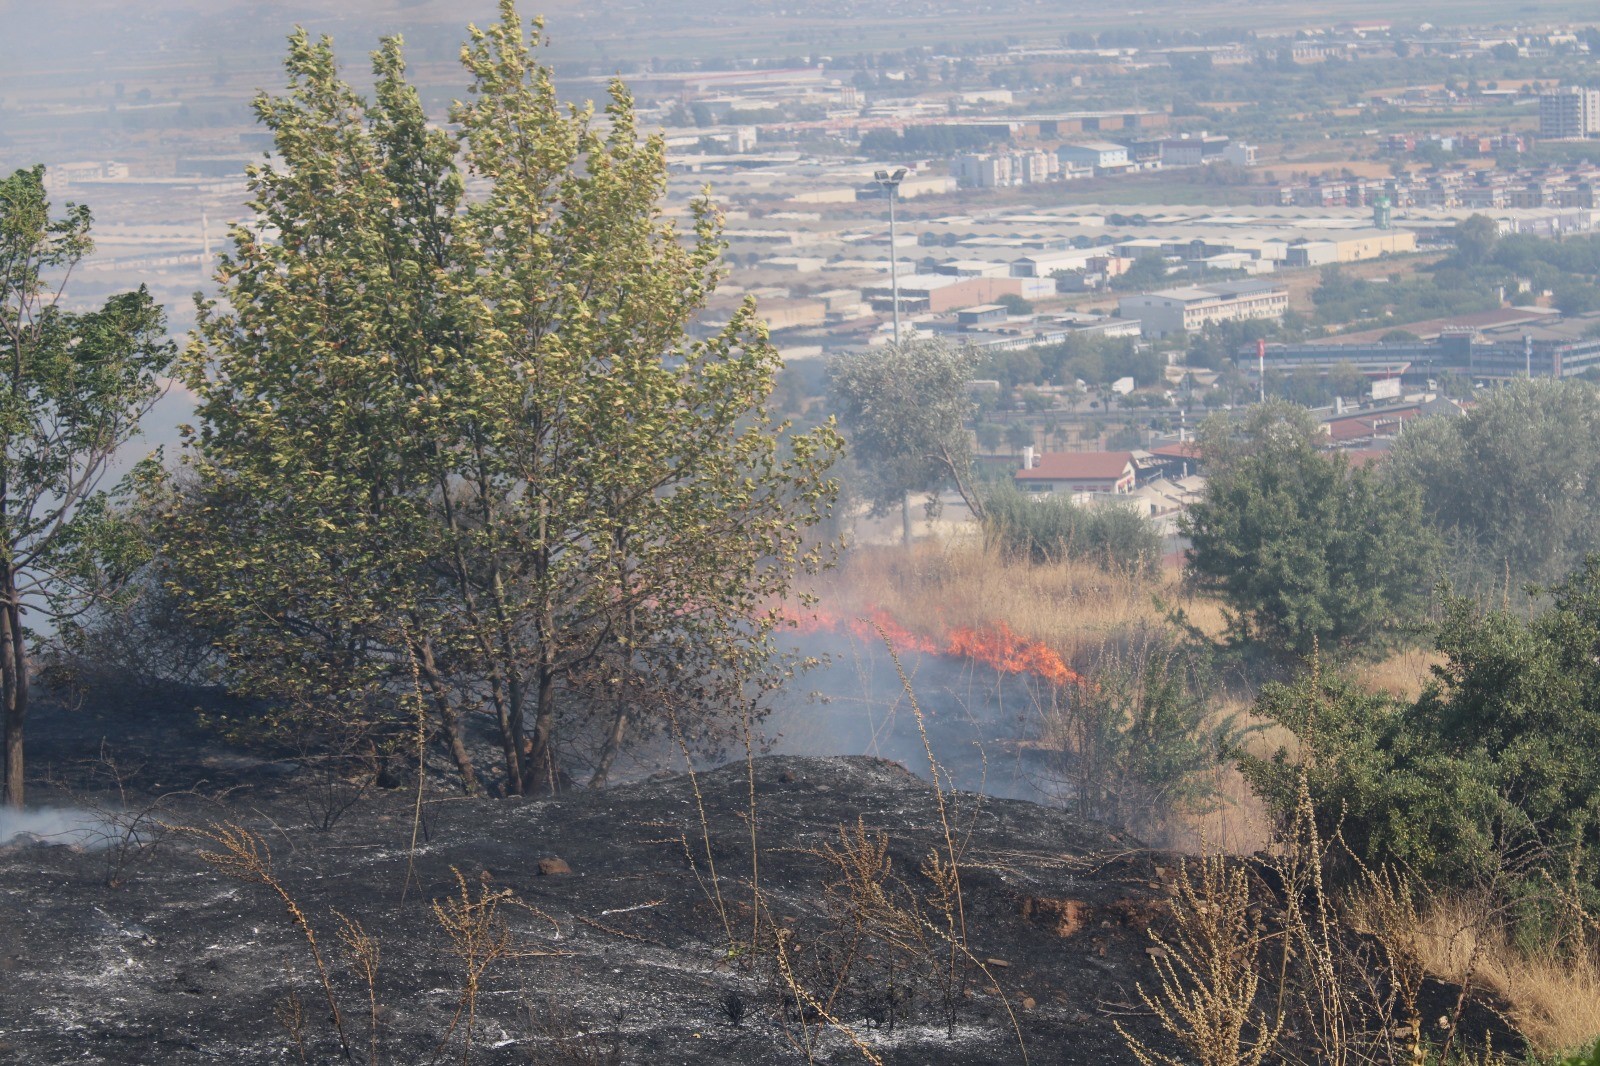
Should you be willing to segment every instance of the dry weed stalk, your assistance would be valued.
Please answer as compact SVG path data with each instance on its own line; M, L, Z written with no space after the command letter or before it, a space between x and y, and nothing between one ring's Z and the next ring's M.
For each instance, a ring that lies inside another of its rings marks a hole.
M685 765L695 802L705 860L708 868L709 886L701 874L695 858L688 844L686 835L683 836L685 855L691 870L702 891L712 902L716 910L728 943L727 954L730 959L741 953L733 931L729 908L723 895L717 870L704 798L693 763L693 758L674 708L669 703L666 710L671 733L685 760Z
M1329 841L1319 829L1303 774L1296 809L1260 873L1275 900L1276 930L1267 934L1251 897L1251 876L1244 866L1207 852L1195 867L1183 866L1173 905L1173 931L1154 958L1160 987L1153 993L1139 988L1140 998L1174 1040L1201 1066L1256 1066L1267 1061L1357 1064L1494 1063L1504 1061L1488 1045L1469 1053L1456 1046L1482 948L1474 945L1462 971L1452 975L1461 986L1442 1047L1434 1048L1425 1039L1418 1003L1428 964L1428 926L1413 882L1400 871L1369 868L1350 854L1359 878L1351 896L1336 899L1323 874L1333 850L1345 847L1337 831ZM1178 1066L1182 1060L1151 1048L1118 1025L1119 1031L1143 1066ZM1269 959L1262 958L1262 947L1277 944Z
M839 826L839 844L824 844L806 852L836 870L839 879L823 883L824 902L832 917L832 928L839 942L835 946L823 975L831 986L823 1002L830 1011L848 986L859 963L876 960L871 951L875 943L883 944L901 957L912 972L927 965L934 946L927 937L930 926L913 891L893 877L888 835L868 829L860 818L854 827ZM892 957L885 961L884 1026L892 1032L897 1007L908 991L896 985L896 960Z
M751 706L747 703L742 707L741 734L744 747L747 795L746 819L749 832L751 861L750 880L751 904L751 918L750 961L753 967L755 947L760 938L760 925L764 902L760 886L760 856L757 814L758 814L754 759L755 753Z
M400 621L411 679L411 693L407 698L412 704L416 727L417 777L406 872L400 900L403 905L415 874L415 862L422 821L424 787L426 778L426 712L422 691L421 668L415 645L409 628L402 616Z
M1285 982L1279 993L1280 1002L1293 997L1296 1015L1305 1021L1318 1062L1336 1066L1355 1061L1359 1025L1351 995L1343 979L1344 947L1334 904L1323 873L1332 846L1325 845L1319 830L1306 776L1302 770L1294 819L1273 853L1272 864L1282 890L1283 920L1286 949L1296 957L1299 980Z
M368 1038L369 1066L377 1066L379 1058L380 1034L380 1011L377 998L378 973L381 951L378 941L367 933L360 923L335 909L333 913L339 922L338 937L347 959L359 976L367 994L368 1008Z
M955 1006L960 975L958 968L966 938L964 903L960 882L958 855L947 802L945 785L941 783L942 767L934 756L927 733L925 717L893 642L882 626L873 621L874 627L883 641L914 716L928 763L943 835L944 855L932 851L923 864L922 871L934 884L933 901L944 917L949 948L948 978L944 988L947 1011L947 1026L953 1032Z
M275 1007L275 1017L289 1035L294 1044L298 1059L305 1066L309 1061L305 1041L305 1013L303 1004L296 990L290 988L286 995Z
M815 1062L815 1049L806 1015L808 1009L827 1025L842 1035L863 1058L874 1066L883 1066L883 1061L853 1028L844 1023L798 980L790 960L788 944L793 934L787 929L774 927L774 956L779 970L794 1000L799 1016L803 1052L809 1064Z
M554 953L517 946L501 910L515 906L550 924L559 936L560 926L548 914L515 897L513 890L480 886L475 896L461 870L452 867L458 893L431 902L434 917L448 939L450 952L461 965L461 988L455 1013L430 1062L437 1062L457 1034L461 1034L461 1063L468 1062L473 1045L477 1003L488 975L499 964L514 959ZM303 936L344 1060L353 1064L356 1057L331 969L309 917L273 871L271 850L257 834L234 823L219 823L206 828L181 827L211 845L198 853L201 859L230 878L268 888L282 903L292 924ZM378 1066L383 1041L378 986L381 945L358 921L334 909L338 923L337 937L346 960L362 986L368 1023L367 1057L369 1066ZM305 1007L293 987L274 1012L290 1035L301 1061L308 1061Z
M188 828L184 830L212 843L212 850L201 850L198 857L224 874L237 880L266 887L278 897L293 924L305 939L344 1058L354 1063L354 1056L328 966L324 958L313 927L304 912L272 870L270 849L260 837L244 827L229 822L211 825L208 829Z
M941 783L942 767L934 755L927 732L925 716L893 642L880 624L871 622L884 643L915 718L932 779L944 842L944 854L932 851L920 869L934 885L930 898L944 918L944 934L949 946L948 979L945 986L948 1029L953 1035L956 1005L964 976L959 969L961 959L982 972L1008 1014L1024 1066L1028 1063L1026 1043L1013 1008L988 966L971 951L968 942L964 899L960 879L960 859L965 847L958 848L945 784Z
M452 867L458 888L457 894L432 901L433 914L449 939L452 951L462 966L462 982L455 1013L434 1054L435 1062L458 1031L462 1033L461 1063L467 1064L473 1044L477 1002L485 977L498 963L523 954L514 948L510 929L498 912L502 905L516 902L510 889L493 890L481 885L475 898L464 875L459 869Z
M1407 875L1390 867L1372 869L1350 852L1359 872L1359 882L1346 913L1356 929L1369 935L1377 957L1369 960L1367 951L1359 951L1355 971L1378 1022L1376 1044L1389 1061L1423 1066L1427 1056L1422 1020L1417 1005L1426 971L1422 941L1422 924L1413 883Z
M1155 995L1138 986L1140 998L1165 1029L1202 1066L1258 1066L1276 1049L1285 1024L1281 1009L1272 1020L1256 1003L1261 980L1260 949L1270 939L1251 906L1249 876L1242 866L1214 853L1181 865L1172 908L1173 932L1167 942L1150 933L1159 946L1153 955L1160 986ZM1142 1066L1186 1066L1187 1061L1150 1048L1116 1022L1116 1028Z

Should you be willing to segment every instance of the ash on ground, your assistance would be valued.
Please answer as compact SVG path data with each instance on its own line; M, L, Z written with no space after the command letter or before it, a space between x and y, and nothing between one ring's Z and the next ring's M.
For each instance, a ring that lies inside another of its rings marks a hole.
M64 787L35 787L38 803L96 810L113 830L94 846L23 837L0 849L0 1061L22 1065L462 1061L501 1064L866 1062L950 1065L1024 1062L1058 1064L1131 1062L1117 1022L1153 1046L1171 1048L1137 991L1154 987L1151 928L1162 929L1176 862L1064 812L1024 801L935 791L926 780L883 758L777 756L544 799L465 798L429 784L418 821L411 788L340 792L305 765L240 754L174 711L155 719L61 711L39 717L33 765ZM231 825L270 851L270 874L313 929L351 1050L343 1053L307 939L276 890L203 861L218 842L184 829ZM376 984L370 995L352 960L350 920L377 944ZM940 865L954 848L959 865L959 906L942 906ZM106 780L104 733L121 729L122 770ZM494 955L470 1004L463 999L470 959ZM850 867L879 884L881 901L848 890ZM951 929L967 948L952 960Z

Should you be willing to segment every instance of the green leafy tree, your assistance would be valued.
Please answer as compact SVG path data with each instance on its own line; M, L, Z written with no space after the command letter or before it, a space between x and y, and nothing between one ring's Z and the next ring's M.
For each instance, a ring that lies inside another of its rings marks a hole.
M1201 426L1199 445L1206 458L1208 480L1205 495L1185 517L1185 529L1192 541L1190 568L1197 583L1220 594L1229 608L1231 628L1236 640L1258 639L1279 650L1305 653L1319 640L1325 645L1366 642L1413 619L1432 580L1438 543L1423 519L1420 491L1407 483L1379 478L1368 469L1350 469L1342 456L1322 452L1320 429L1305 409L1280 401L1254 406L1242 425L1214 416Z
M1168 267L1163 257L1154 253L1143 253L1136 258L1126 271L1110 280L1111 288L1120 291L1141 291L1160 288L1168 276Z
M1586 314L1600 308L1600 287L1578 280L1565 280L1558 284L1553 293L1555 306L1565 315L1572 316Z
M1130 451L1142 447L1146 442L1146 435L1135 425L1125 425L1110 434L1106 439L1106 449L1113 451Z
M20 807L24 800L24 734L31 680L29 617L63 633L112 590L103 563L128 560L128 547L111 517L105 485L114 455L136 435L141 417L164 392L163 378L174 356L162 312L144 288L112 297L97 310L71 313L62 307L63 284L92 248L89 208L72 204L53 218L40 168L18 171L0 182L0 536L0 678L4 707L6 802Z
M1393 480L1421 487L1426 513L1451 546L1452 575L1461 588L1485 592L1496 585L1505 594L1528 582L1551 583L1570 571L1587 554L1600 548L1600 393L1589 381L1515 381L1493 390L1475 390L1476 404L1461 418L1434 418L1408 428L1396 446L1386 472Z
M954 482L975 515L982 515L981 503L970 489L970 440L965 424L975 410L969 385L977 362L973 352L934 340L920 338L840 356L829 365L832 402L848 438L851 455L861 476L864 494L879 515L895 507L901 508L904 543L911 543L910 495L926 493L932 497L940 487Z
M375 52L376 98L366 102L339 78L330 41L291 38L288 93L255 102L283 161L250 172L256 219L237 228L218 274L227 303L203 303L184 374L200 403L187 454L196 487L167 512L165 563L195 618L220 630L226 681L272 701L287 728L319 727L341 746L376 757L426 723L472 790L479 774L462 739L466 715L487 715L499 734L507 792L551 791L582 760L600 785L627 736L672 725L690 740L713 742L723 717L788 669L772 644L776 608L797 570L823 562L807 531L825 517L835 491L827 472L839 444L830 427L793 434L763 413L780 362L748 302L717 335L691 343L684 329L715 288L722 244L711 204L695 203L692 234L681 234L660 213L666 174L662 141L639 138L628 93L614 84L604 123L562 104L512 3L505 2L498 24L472 34L462 57L473 83L447 134L428 122L393 38ZM481 196L464 196L468 174L483 184Z
M1369 385L1367 377L1353 363L1341 362L1329 370L1327 385L1333 395L1344 398L1360 397L1365 394Z
M1006 439L1015 451L1019 452L1035 443L1035 433L1033 427L1024 422L1015 421L1006 426Z
M1488 261L1493 253L1498 239L1498 229L1493 219L1480 214L1474 214L1456 225L1451 232L1456 245L1458 257L1467 265L1479 265Z
M1031 389L1022 391L1021 398L1025 412L1031 414L1039 414L1054 407L1054 398L1049 395Z

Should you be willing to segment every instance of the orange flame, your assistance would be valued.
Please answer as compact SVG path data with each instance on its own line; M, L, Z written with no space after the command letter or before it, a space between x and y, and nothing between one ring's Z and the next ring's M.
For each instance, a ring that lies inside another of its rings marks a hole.
M1082 677L1068 666L1058 653L1040 642L1026 639L1016 634L1003 622L996 622L993 630L988 632L964 628L951 631L945 653L953 655L964 655L976 661L983 662L1002 672L1034 674L1057 686L1082 683Z
M863 617L845 619L825 610L815 609L803 615L785 614L794 629L804 632L848 632L863 641L885 639L899 652L911 651L965 658L987 665L1002 673L1035 675L1057 687L1084 683L1083 677L1068 666L1060 654L1044 644L1018 635L1003 622L996 622L992 628L976 629L964 627L949 630L935 638L911 632L879 609Z

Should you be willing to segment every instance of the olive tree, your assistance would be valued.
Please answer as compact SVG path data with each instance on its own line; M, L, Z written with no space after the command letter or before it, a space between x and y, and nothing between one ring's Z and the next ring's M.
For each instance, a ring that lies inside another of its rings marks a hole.
M970 436L964 425L976 409L969 387L976 364L974 352L934 339L918 338L840 356L830 364L830 390L866 495L880 515L895 507L901 508L904 543L911 543L910 496L917 493L932 494L953 481L975 516L982 516L982 505L969 486Z

